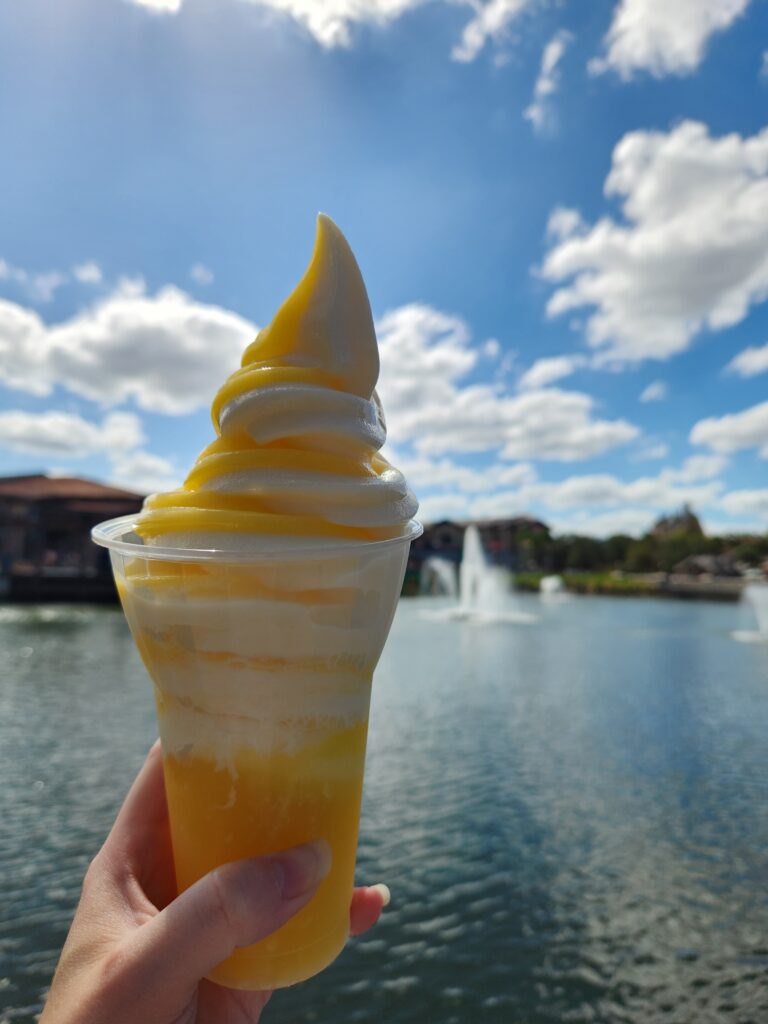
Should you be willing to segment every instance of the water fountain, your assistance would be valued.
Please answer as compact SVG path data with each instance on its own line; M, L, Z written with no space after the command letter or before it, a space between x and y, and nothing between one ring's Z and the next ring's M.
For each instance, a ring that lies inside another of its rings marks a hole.
M424 613L430 618L459 619L486 623L501 622L527 624L538 621L537 616L516 609L510 591L513 578L507 570L490 564L483 548L478 528L473 524L465 529L459 577L459 603L447 609L440 609Z
M420 574L420 589L422 594L431 594L435 593L454 598L458 598L458 588L455 564L449 560L435 555L426 559L422 566Z
M553 604L561 602L568 599L570 595L566 591L564 582L562 576L558 575L548 575L541 578L539 592L541 600L545 603Z
M768 643L768 583L754 583L748 585L743 592L743 599L750 605L754 612L757 620L758 631L734 631L733 638L743 642L763 642Z

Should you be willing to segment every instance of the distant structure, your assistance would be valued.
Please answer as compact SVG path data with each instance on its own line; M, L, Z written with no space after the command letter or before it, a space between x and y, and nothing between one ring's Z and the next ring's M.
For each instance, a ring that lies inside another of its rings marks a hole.
M728 553L718 555L708 554L689 555L674 566L673 570L674 574L703 579L724 578L728 577L737 578L742 575L734 558Z
M659 519L652 530L652 536L661 539L682 534L704 536L704 532L700 522L690 506L686 503L679 512Z
M533 535L549 536L549 528L542 522L529 516L519 516L473 521L479 531L483 549L492 565L502 566L513 571L521 571L527 567L523 541ZM412 543L409 560L405 591L411 593L418 592L418 582L422 564L429 559L438 558L458 565L461 561L465 530L471 521L442 520L425 526L423 534Z
M0 598L11 600L114 600L115 594L106 551L95 546L90 539L90 529L102 520L137 512L141 507L143 495L86 479L35 475L0 477Z

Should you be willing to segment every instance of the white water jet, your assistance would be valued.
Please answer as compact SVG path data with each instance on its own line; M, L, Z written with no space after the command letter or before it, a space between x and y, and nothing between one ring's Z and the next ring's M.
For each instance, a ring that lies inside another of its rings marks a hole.
M443 596L458 598L458 588L455 565L450 560L436 556L432 556L424 561L420 575L420 589L423 594L438 593Z
M768 583L754 583L747 586L743 591L742 598L750 605L754 612L757 620L758 631L734 631L733 638L743 642L763 642L768 643Z
M539 592L541 600L545 603L558 603L569 599L570 595L566 591L564 582L562 576L558 575L548 575L541 578Z
M513 608L513 599L510 594L513 577L506 569L490 565L485 553L478 528L472 524L465 529L459 577L459 603L454 607L424 613L427 617L438 618L460 619L484 623L501 622L526 624L538 621L537 616Z

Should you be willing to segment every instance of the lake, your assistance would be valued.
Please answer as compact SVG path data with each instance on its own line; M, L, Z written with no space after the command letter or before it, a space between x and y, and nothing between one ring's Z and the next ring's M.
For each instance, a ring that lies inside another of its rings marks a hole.
M534 624L454 622L424 616L447 602L428 598L403 600L375 680L358 867L361 882L387 881L394 899L377 929L354 942L324 975L273 998L264 1022L420 1022L698 1024L765 1022L768 1010L768 644L738 643L731 633L755 628L749 609L737 605L584 598L548 605L521 595L519 607L539 617ZM83 876L155 734L150 686L119 610L69 606L5 607L0 614L0 1023L34 1020L65 936Z

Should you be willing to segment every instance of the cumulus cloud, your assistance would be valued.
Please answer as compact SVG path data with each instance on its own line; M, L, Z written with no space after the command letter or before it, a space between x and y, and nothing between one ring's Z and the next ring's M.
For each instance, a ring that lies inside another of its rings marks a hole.
M658 515L645 508L622 508L596 514L585 511L570 515L556 515L551 522L552 532L559 535L575 535L602 538L618 535L627 535L633 537L643 536L651 530Z
M7 281L21 288L34 303L45 303L51 301L57 290L68 281L68 276L63 272L56 270L40 272L32 272L8 263L5 259L0 259L0 281Z
M324 48L349 47L353 40L353 29L359 25L385 26L409 11L426 4L429 0L246 0L256 6L290 17L308 31L317 42ZM452 56L455 60L466 62L475 59L489 41L498 42L507 37L511 26L527 8L531 7L541 0L443 0L453 6L469 7L473 13L463 30L460 41L453 49ZM184 0L129 0L133 3L160 13L175 14L181 10Z
M721 503L723 509L728 513L735 516L754 517L768 523L768 488L761 489L746 489L733 491L723 497Z
M521 390L539 389L566 377L570 375L586 364L586 359L582 356L577 354L543 358L536 360L523 374L517 384Z
M386 453L390 459L405 475L414 491L422 494L435 489L450 490L453 496L478 494L503 487L519 486L535 482L538 477L533 466L526 462L512 464L496 461L480 469L462 465L450 457L434 458L423 455L411 456L390 450Z
M527 499L542 502L552 509L579 509L641 507L658 512L686 504L708 504L716 499L722 490L722 484L719 480L686 481L684 469L678 471L666 469L654 477L643 477L627 482L609 474L592 474L569 477L556 483L541 483L527 488Z
M633 457L633 461L649 461L666 458L669 454L669 446L663 442L655 444L651 444L637 452Z
M590 71L595 75L612 69L624 80L630 79L639 71L646 71L659 78L669 75L685 75L695 71L703 59L708 41L716 33L727 29L749 6L750 0L646 0L620 0L615 9L612 22L604 41L605 55L590 62Z
M159 13L174 14L179 12L183 4L184 0L130 0L135 4Z
M229 310L196 302L178 289L167 287L151 297L140 283L123 283L111 296L60 324L46 325L36 313L0 299L0 380L10 386L39 395L49 395L55 384L107 406L133 399L142 409L171 414L184 414L211 402L211 381L218 381L237 366L244 347L255 335L256 326Z
M99 284L102 279L101 269L95 262L89 261L73 267L70 272L55 269L37 272L16 266L0 258L0 282L7 282L19 289L35 304L43 304L51 301L59 289L74 282L87 285Z
M113 485L146 494L155 492L173 490L181 484L184 474L167 458L142 450L114 454L111 461L112 468L110 481Z
M595 401L587 394L551 388L510 395L500 383L464 382L467 375L476 367L480 356L470 342L470 332L464 321L424 305L410 304L391 311L378 321L381 362L380 390L388 418L392 443L409 442L421 454L439 455L449 452L496 452L508 460L537 458L570 461L587 458L633 439L640 431L624 419L608 420L595 417Z
M559 87L560 77L559 64L574 36L567 30L560 30L545 46L542 56L539 75L535 84L532 102L524 112L524 117L531 122L536 131L542 131L551 120L551 110L550 101Z
M206 286L211 284L214 279L214 275L213 271L202 263L195 263L190 269L190 276L194 282L201 286Z
M100 284L103 278L102 270L95 261L89 260L72 268L72 273L74 277L79 283L86 284Z
M575 309L592 308L586 324L588 344L598 350L596 362L619 364L650 358L664 360L687 348L701 329L717 331L742 321L752 305L765 300L768 290L768 128L750 138L734 134L713 138L704 124L686 120L669 131L635 131L624 136L614 150L611 170L605 182L606 195L621 197L623 221L606 216L587 227L576 211L554 210L549 233L556 238L539 271L546 280L560 284L546 306L551 318Z
M512 25L537 0L488 0L484 4L478 0L461 0L475 10L475 15L463 30L460 42L452 51L453 58L459 61L466 62L475 59L489 40L501 40L507 35Z
M135 448L145 440L139 418L135 414L123 412L112 412L98 423L85 420L77 414L60 411L48 411L37 413L18 410L0 411L0 447L10 451L27 454L58 456L64 455L81 457L98 453L123 453Z
M602 536L614 532L643 533L659 516L688 503L698 508L720 508L724 490L720 476L727 465L727 459L720 455L696 455L685 460L677 467L667 467L655 475L626 480L608 473L572 475L558 482L540 481L533 466L522 463L515 467L517 479L496 477L496 465L473 478L471 487L457 487L458 477L449 474L443 480L444 493L429 494L422 513L425 519L454 515L468 519L531 513L541 516L559 532L570 531ZM433 485L441 483L437 475L430 481Z
M760 347L751 346L743 350L735 356L725 368L727 373L734 373L742 377L751 377L768 371L768 344Z
M703 419L694 425L690 437L691 443L705 445L716 452L727 453L756 447L763 458L768 458L768 400L734 414Z
M656 380L647 385L640 395L639 400L644 403L659 401L666 399L668 395L668 385L663 380Z

